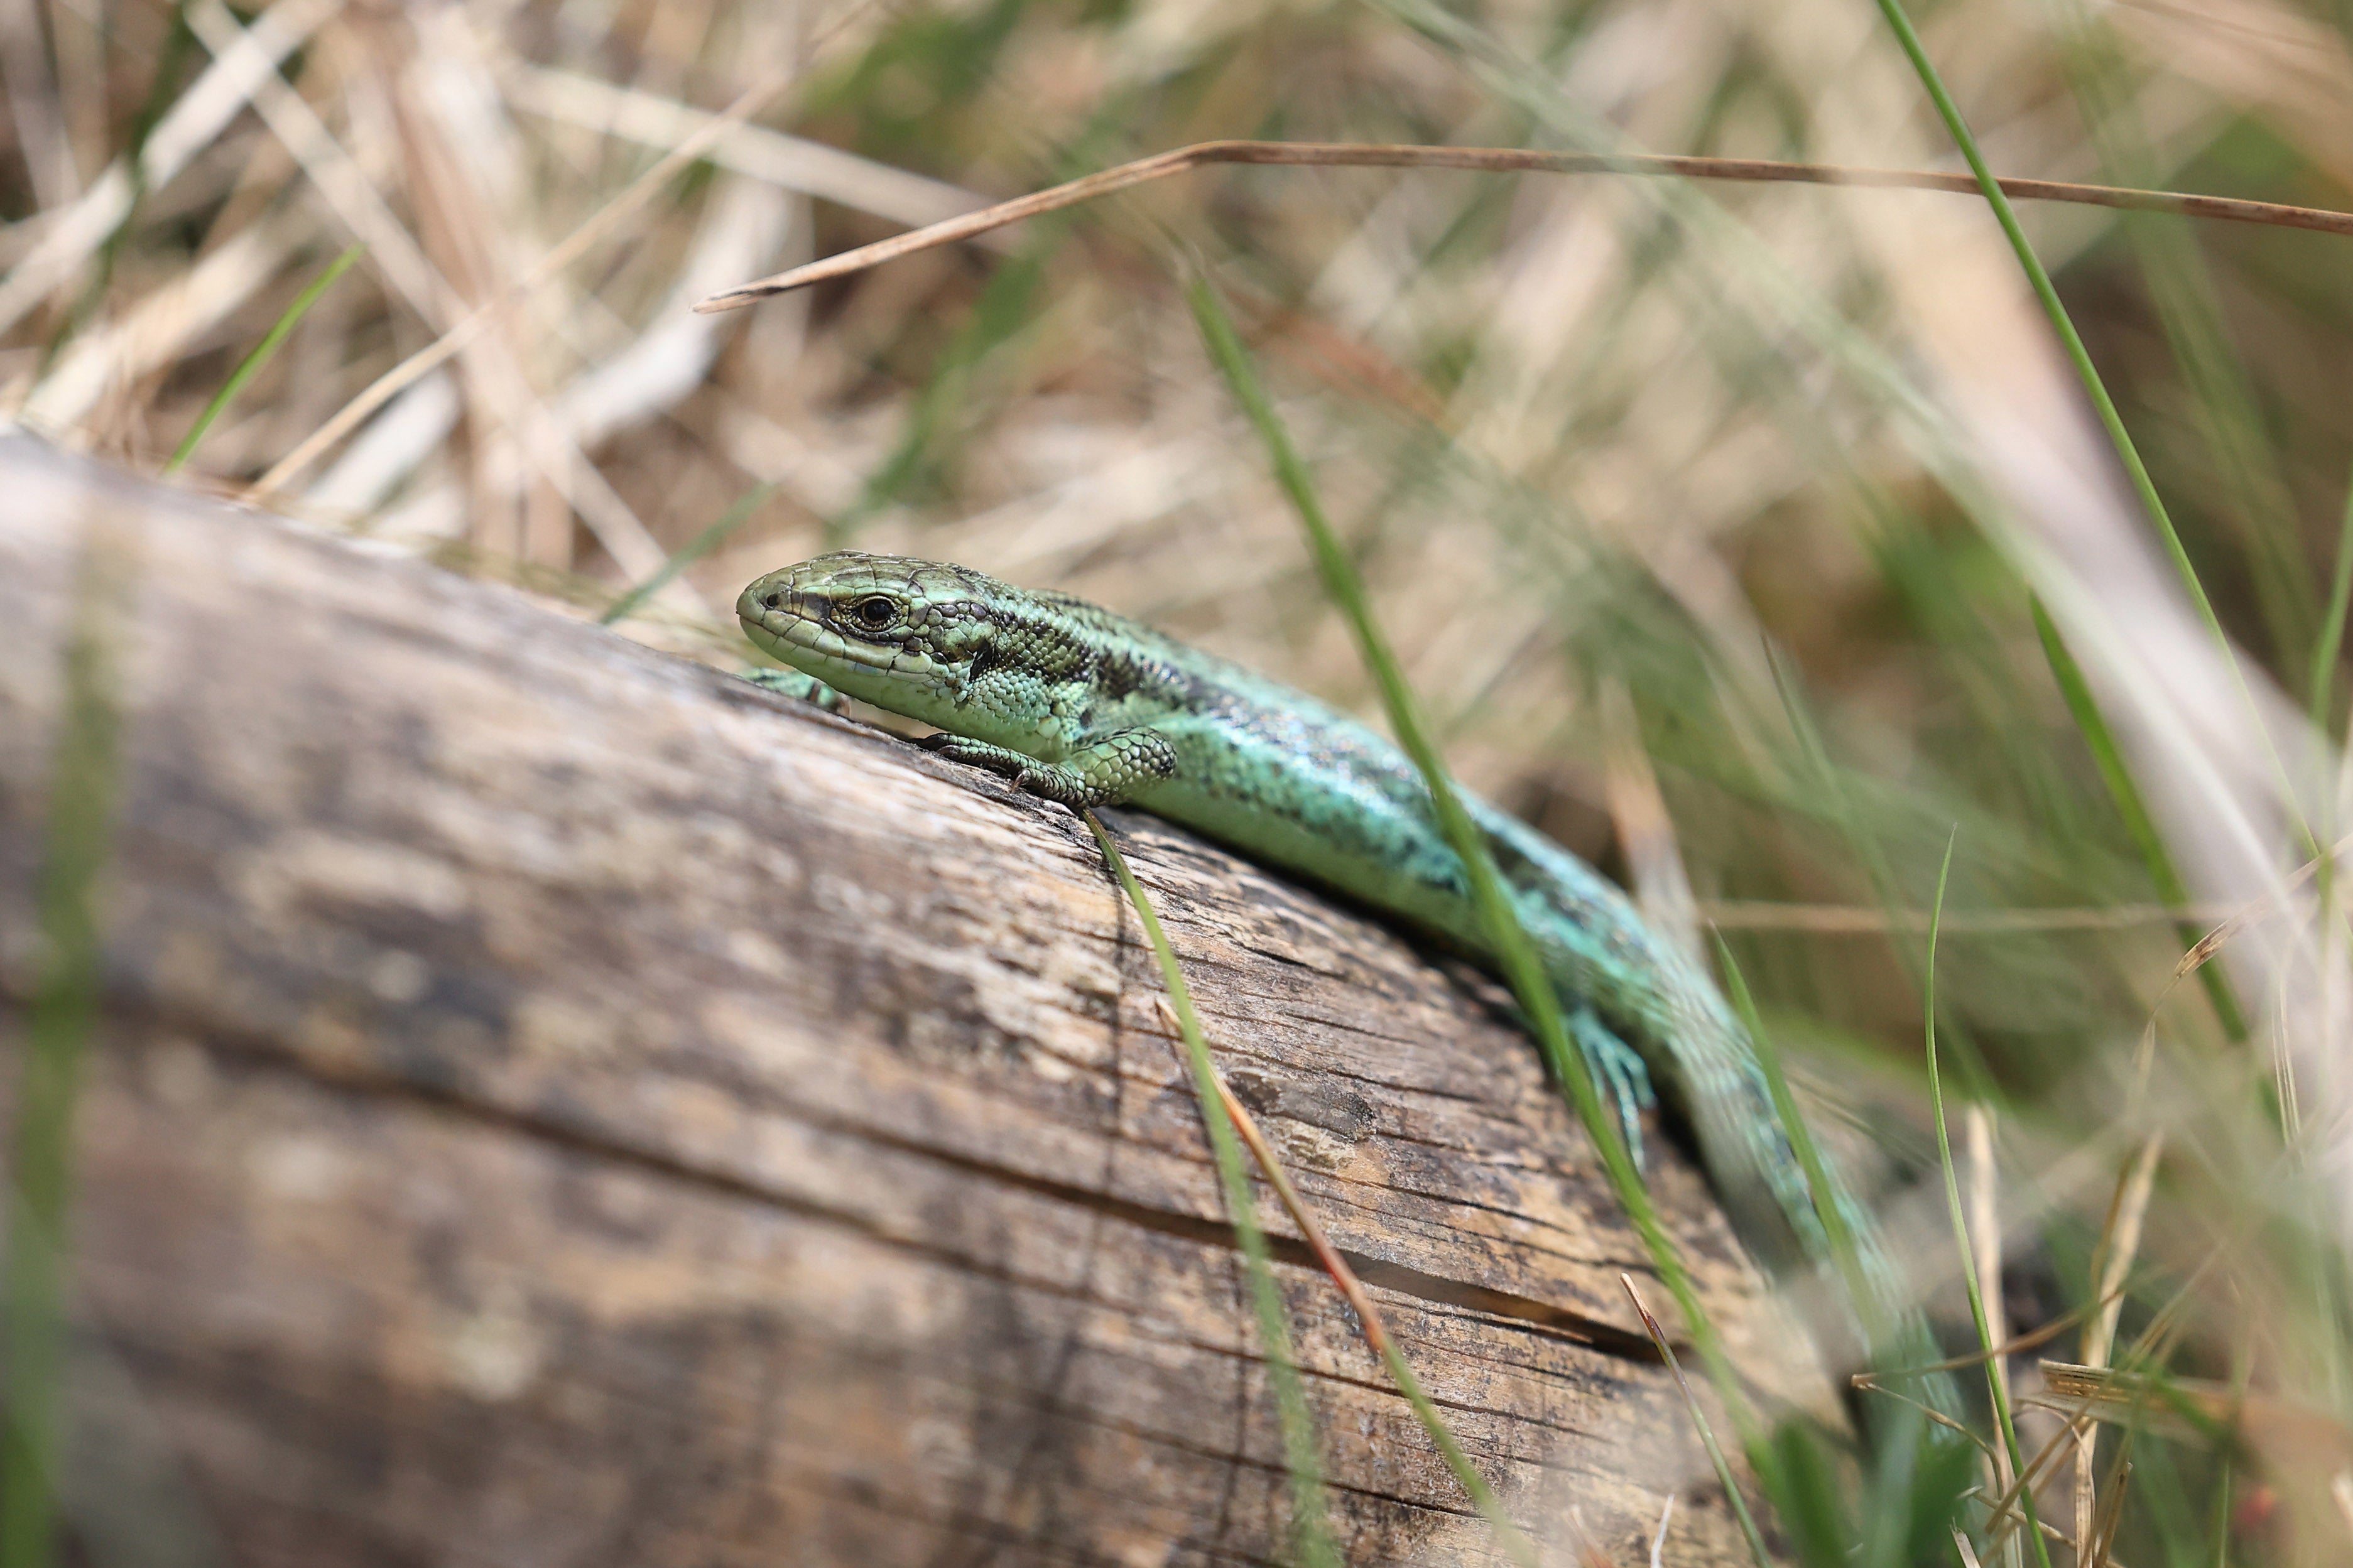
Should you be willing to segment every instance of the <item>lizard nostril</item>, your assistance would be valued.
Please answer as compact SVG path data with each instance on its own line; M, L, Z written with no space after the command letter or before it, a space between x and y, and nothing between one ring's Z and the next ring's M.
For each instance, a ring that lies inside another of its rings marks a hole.
M772 592L764 597L762 601L764 606L771 610L780 608L784 596L781 592Z

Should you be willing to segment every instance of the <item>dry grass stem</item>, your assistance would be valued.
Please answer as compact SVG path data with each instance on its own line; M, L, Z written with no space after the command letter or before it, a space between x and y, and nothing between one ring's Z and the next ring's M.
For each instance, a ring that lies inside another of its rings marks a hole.
M2115 1561L2112 1555L2115 1536L2121 1516L2132 1468L2128 1462L2120 1462L2116 1467L2107 1495L2103 1500L2091 1534L2079 1536L2078 1558L2087 1561L2088 1568L2108 1568Z
M248 225L179 277L144 295L120 321L81 335L26 399L19 416L28 424L69 435L116 389L135 383L181 358L193 342L211 331L268 285L300 252L313 229L308 218L283 215Z
M464 350L497 322L504 310L552 279L628 216L681 170L697 159L733 125L759 111L791 85L799 72L786 68L768 74L619 193L542 258L510 294L484 304L379 378L269 470L248 491L248 499L260 502L274 494L400 392Z
M1974 195L1979 191L1972 176L1928 171L1898 171L1770 161L1651 154L1606 154L1493 148L1222 141L1199 143L1139 160L711 295L695 309L712 312L731 310L1149 183L1214 164L1351 167L1436 168L1495 173L1601 174L1936 191ZM2005 177L2000 183L2005 193L2016 197L2293 227L2353 236L2353 214L2196 195Z
M2002 1285L2003 1233L2000 1220L1992 1114L1981 1102L1972 1101L1963 1110L1964 1144L1968 1171L1968 1228L1976 1254L1972 1260L1986 1316L1986 1339L1998 1347L2009 1340ZM1995 1352L1988 1361L2002 1399L2010 1399L2007 1357ZM2007 1447L1994 1445L1996 1487L2005 1489L2012 1478Z
M1994 1355L2009 1356L2048 1342L2071 1329L2084 1314L2083 1308L2001 1344L1994 1352L1977 1351L1914 1368L1904 1368L1904 1373L1974 1370L1981 1367ZM1879 1373L1859 1372L1849 1375L1850 1387L1883 1393L1894 1393Z
M379 271L424 321L438 328L454 314L456 300L448 285L353 159L296 90L274 74L257 84L251 104L353 239L368 247L368 265ZM185 10L190 29L219 60L251 47L250 37L220 0L188 0Z
M2047 1394L2025 1400L2059 1412L2073 1421L2084 1418L2118 1426L2137 1426L2147 1434L2201 1447L2211 1442L2213 1431L2235 1432L2262 1452L2284 1455L2324 1468L2328 1465L2353 1465L2353 1426L2309 1404L2270 1394L2242 1390L2224 1382L2168 1374L2163 1377L2064 1363L2041 1362Z
M755 180L906 225L925 226L985 207L987 198L947 183L922 176L832 147L734 120L724 125L704 153L712 161ZM640 90L620 88L580 74L517 64L502 73L501 81L517 109L674 153L720 116Z
M2122 1308L2125 1282L2137 1258L2162 1146L2162 1137L2153 1134L2143 1142L2121 1180L2095 1258L2099 1266L2094 1274L2101 1306L2084 1333L2081 1354L2084 1366L2105 1367ZM2102 1539L2094 1531L2095 1490L2094 1482L2095 1433L2090 1421L2079 1421L2073 1427L2076 1454L2073 1499L2077 1540L2088 1542Z
M1355 1312L1366 1342L1377 1355L1385 1354L1393 1342L1377 1309L1343 1255L1332 1244L1282 1166L1278 1156L1246 1106L1234 1095L1220 1073L1215 1079L1218 1093L1244 1145L1249 1149L1296 1229ZM1155 996L1154 1002L1173 1032L1180 1027L1172 1006L1164 996ZM1180 1068L1188 1070L1179 1036L1172 1033L1169 1043Z
M1346 1258L1331 1242L1289 1177L1278 1155L1248 1110L1212 1065L1209 1075L1227 1115L1302 1237L1349 1305L1368 1348L1403 1378L1402 1353ZM1492 1495L1481 1489L1473 1497L1496 1530L1504 1552L1515 1562L1535 1568L1535 1546L1516 1526L1503 1517ZM1177 1011L1165 995L1155 995L1155 1005L1170 1029L1169 1044L1181 1075L1189 1072ZM1573 1515L1568 1521L1571 1550L1581 1562L1606 1565L1607 1561ZM1417 1385L1399 1389L1409 1400L1427 1401ZM1456 1444L1448 1453L1458 1465L1468 1465ZM1437 1418L1434 1404L1422 1413L1426 1422ZM1476 1477L1464 1477L1475 1486Z
M1637 716L1622 683L1605 681L1599 698L1605 738L1603 790L1620 846L1626 859L1639 908L1654 928L1681 945L1686 953L1699 959L1706 952L1699 932L1696 905L1676 840L1673 822L1649 754L1641 743Z
M2028 1515L2020 1505L2031 1491L2038 1497L2050 1473L2068 1447L2068 1431L2063 1428L2028 1458L2019 1474L1990 1500L1984 1531L1989 1550L1994 1556L2006 1558L2012 1538L2026 1523ZM2066 1539L2046 1521L2037 1519L2036 1523L2043 1531ZM2021 1403L2033 1404L2031 1396Z
M137 180L121 159L110 165L71 206L51 220L33 247L0 284L0 331L4 331L71 279L95 255L131 212L136 190L160 191L195 156L208 147L257 90L276 78L277 66L340 9L341 0L280 0L247 30L242 46L221 58L183 94L149 135L141 154Z
M1620 1272L1621 1287L1673 1377L1687 1411L1709 1457L1720 1486L1737 1514L1756 1568L1771 1568L1772 1558L1754 1523L1712 1426L1683 1369L1664 1328L1641 1298L1630 1273Z
M2325 859L2340 863L2348 849L2353 849L2353 836L2348 836L2333 845L2327 857L2308 859L2265 894L2232 913L2185 952L2174 970L2174 979L2185 978L2211 960L2220 951L2254 921L2274 911L2286 896L2311 881L2318 872Z
M2249 906L2131 904L2100 908L2062 908L1947 910L1942 921L1946 934L2019 935L2046 932L2116 931L2147 926L2170 926L2186 918L2209 921L2257 916L2263 911ZM1926 932L1931 918L1927 910L1717 900L1699 901L1696 913L1707 923L1727 931L1788 931L1827 935L1872 935Z
M78 194L79 184L58 86L34 0L0 0L0 87L5 87L16 140L36 199L41 208L55 209L69 204Z
M425 322L441 329L465 313L465 300L396 216L365 173L296 91L274 76L259 84L253 105L343 224L366 247L372 261ZM502 426L515 434L552 492L584 521L623 569L642 574L658 567L664 552L644 524L554 425L529 384L513 344L493 336L474 346L470 367L479 409L494 411ZM191 0L186 12L192 31L220 58L245 46L245 34L219 0ZM468 188L460 179L431 180L431 149L410 141L410 161L428 176L423 183L448 194ZM471 235L492 229L488 214L477 211L447 228ZM428 233L445 208L430 201L421 205ZM422 117L413 113L399 117L401 126L415 135ZM491 495L477 492L477 517L487 510Z
M1858 1390L1870 1392L1906 1405L1930 1423L1952 1432L1966 1440L1991 1458L1998 1447L1960 1421L1936 1410L1924 1401L1887 1384L1872 1373L1850 1373L1849 1385ZM1980 1357L1947 1364L1956 1366L1980 1364ZM1915 1370L1926 1373L1936 1368L1924 1367Z

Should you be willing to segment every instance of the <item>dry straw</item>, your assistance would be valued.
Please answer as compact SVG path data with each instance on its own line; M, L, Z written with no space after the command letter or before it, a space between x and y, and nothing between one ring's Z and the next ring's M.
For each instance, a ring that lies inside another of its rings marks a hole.
M1517 149L1219 140L1172 150L801 266L712 296L695 306L702 313L727 310L1171 176L1218 164L1447 169L1493 173L1599 174L1938 191L1977 196L1980 186L1969 174L1860 168L1820 163L1653 154L1593 153ZM2353 214L2214 196L2028 179L2002 178L2000 188L2013 197L2302 228L2353 237Z

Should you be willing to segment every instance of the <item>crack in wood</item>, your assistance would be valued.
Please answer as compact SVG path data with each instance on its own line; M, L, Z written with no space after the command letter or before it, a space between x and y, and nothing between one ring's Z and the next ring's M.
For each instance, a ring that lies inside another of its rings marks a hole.
M157 1009L149 1020L221 1052L271 1065L324 1086L392 1096L528 1136L542 1142L753 1203L776 1205L967 1268L978 1267L971 1258L883 1230L856 1213L819 1205L756 1180L643 1146L617 1141L594 1129L469 1096L456 1089L364 1069L329 1070L269 1039L233 1040L215 1021L187 1018ZM1337 1249L1364 1283L1431 1305L1476 1313L1515 1330L1567 1340L1616 1358L1648 1365L1662 1364L1651 1340L1546 1301L1443 1277L1343 1247ZM883 1130L772 1100L769 1105L814 1129L848 1136L969 1175L1103 1215L1150 1232L1229 1251L1239 1249L1229 1224L1154 1206L918 1142ZM1270 1252L1281 1263L1320 1274L1320 1267L1306 1243L1275 1231L1265 1233ZM118 1019L141 1011L116 1003L107 1012ZM1023 1284L1051 1289L1048 1281L1024 1279Z

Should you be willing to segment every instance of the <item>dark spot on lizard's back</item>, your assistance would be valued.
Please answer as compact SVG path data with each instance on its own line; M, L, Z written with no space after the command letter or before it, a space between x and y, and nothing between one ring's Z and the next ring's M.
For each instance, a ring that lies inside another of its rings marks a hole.
M1214 697L1199 679L1167 663L1115 646L1100 651L1094 673L1094 686L1102 700L1116 702L1141 690L1167 695L1192 711L1207 706Z
M994 641L999 645L1001 662L1019 665L1022 672L1042 679L1060 680L1087 670L1097 656L1092 647L1052 616L1029 613L1020 609L999 605L982 611L999 630Z

